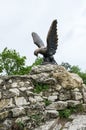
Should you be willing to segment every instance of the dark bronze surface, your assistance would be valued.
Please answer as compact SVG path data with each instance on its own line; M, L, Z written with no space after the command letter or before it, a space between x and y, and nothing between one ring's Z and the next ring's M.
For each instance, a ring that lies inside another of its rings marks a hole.
M53 56L56 52L58 44L57 29L57 20L54 20L51 25L47 36L47 41L46 39L47 43L47 44L46 48L43 42L40 37L39 37L37 33L34 32L32 33L33 41L38 47L39 48L34 51L34 55L38 56L38 54L42 54L43 56L43 64L49 64L47 63L53 64L57 64Z

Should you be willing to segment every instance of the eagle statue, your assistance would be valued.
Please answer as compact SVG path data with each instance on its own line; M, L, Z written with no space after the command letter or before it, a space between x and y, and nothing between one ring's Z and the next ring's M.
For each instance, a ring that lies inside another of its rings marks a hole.
M32 33L33 42L38 46L38 50L37 48L34 52L34 55L38 56L38 54L42 54L43 56L43 63L41 64L57 64L53 56L56 52L58 44L57 28L57 20L54 20L51 25L47 36L47 41L46 39L47 43L47 44L46 48L43 42L37 33L33 32Z

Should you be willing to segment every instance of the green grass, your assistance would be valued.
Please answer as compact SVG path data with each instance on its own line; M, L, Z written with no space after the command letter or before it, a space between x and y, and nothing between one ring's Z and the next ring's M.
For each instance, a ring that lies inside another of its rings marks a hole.
M60 110L59 113L60 118L69 118L69 117L71 114L71 110L69 109L63 109L65 110Z
M44 100L45 106L47 106L51 104L51 101L47 99Z
M79 104L73 107L69 107L63 110L59 110L59 114L60 118L67 118L68 119L71 114L75 113L79 113L83 112L83 108L82 104Z
M33 86L35 86L33 91L34 93L38 93L39 94L41 92L47 91L49 88L49 86L44 84L40 84L38 83Z
M35 127L40 125L40 124L44 122L43 114L39 112L37 113L35 113L29 116L30 120L30 121L34 123Z

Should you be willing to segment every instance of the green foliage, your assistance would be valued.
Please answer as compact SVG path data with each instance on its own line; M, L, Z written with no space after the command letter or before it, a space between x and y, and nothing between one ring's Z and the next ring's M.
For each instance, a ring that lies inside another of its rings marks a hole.
M78 105L71 107L68 108L71 110L71 113L80 113L84 111L82 104L78 104Z
M81 72L81 69L77 66L72 66L70 70L70 72L78 74L83 80L84 84L86 84L86 73L85 72Z
M75 65L72 66L68 63L62 62L61 65L65 67L67 71L68 69L69 72L76 73L80 73L81 70L80 70L79 66L75 66Z
M20 121L18 122L17 123L17 124L20 130L23 130L24 128L24 123Z
M83 80L84 84L86 84L86 73L81 71L82 70L78 67L80 66L72 66L68 63L64 63L64 61L61 65L65 67L69 72L78 74Z
M4 72L5 73L8 75L19 74L21 69L24 68L25 64L26 57L25 56L21 57L20 57L19 53L18 53L14 50L8 50L6 47L2 52L1 54L0 52L0 72Z
M42 58L38 57L35 61L31 66L28 66L22 67L19 73L21 75L28 74L31 70L33 66L36 66L41 64L43 60Z
M60 110L59 113L60 118L69 118L69 117L71 114L71 110L69 109L63 109L65 110Z
M75 73L79 74L81 71L79 67L77 66L72 66L69 71L73 73Z
M16 76L17 74L20 75L29 74L31 70L32 66L24 66L26 67L22 67L19 72L14 73Z
M51 104L51 101L47 99L44 100L45 106L47 106Z
M0 54L0 72L1 74L12 75L21 75L28 74L31 70L32 67L38 65L42 64L43 60L43 58L38 57L35 61L31 66L26 66L25 63L26 57L24 56L21 57L18 52L15 51L17 50L10 50L7 48L5 48ZM80 68L77 66L72 66L68 63L65 63L63 61L61 65L65 67L69 72L76 73L82 78L85 84L86 84L86 74L85 72L81 72ZM39 86L35 88L35 91L39 92L38 93L44 89L45 89L45 87L41 87L38 85Z
M86 73L85 72L81 72L80 74L79 72L79 76L83 79L84 84L86 84Z
M63 66L67 69L65 70L70 70L71 66L69 63L62 62L61 65L62 66Z
M28 116L30 120L31 121L33 126L36 127L43 123L44 121L45 123L45 120L43 114L44 113L42 113L39 111L33 114Z
M79 113L83 112L83 108L82 104L79 104L73 107L69 107L63 110L59 110L59 114L60 118L69 118L69 116L73 113Z
M31 115L31 120L35 121L37 126L40 124L42 116L39 114L35 114Z
M24 123L20 121L16 122L13 122L11 128L11 130L24 130Z
M49 89L49 86L44 84L37 83L33 85L35 86L34 89L34 93L41 93L39 92L45 91Z
M35 61L31 66L26 66L25 63L26 57L24 56L21 57L18 52L15 51L17 50L13 50L6 48L0 53L0 73L8 75L22 75L27 74L32 70L30 69L34 66L39 65L42 63L42 58L38 57Z
M43 61L43 58L39 57L38 57L32 65L33 66L41 65Z

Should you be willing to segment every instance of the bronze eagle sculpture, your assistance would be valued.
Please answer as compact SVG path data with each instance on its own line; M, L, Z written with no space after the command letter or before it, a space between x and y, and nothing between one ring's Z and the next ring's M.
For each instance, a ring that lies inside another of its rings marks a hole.
M55 61L53 56L56 52L58 44L57 29L57 20L54 20L51 25L47 36L47 44L46 48L43 42L40 37L39 37L37 33L33 32L32 33L33 42L38 46L38 50L37 48L34 52L34 55L38 56L38 54L42 54L43 56L43 63L41 64L50 64L48 63L53 64L57 64L56 61Z

